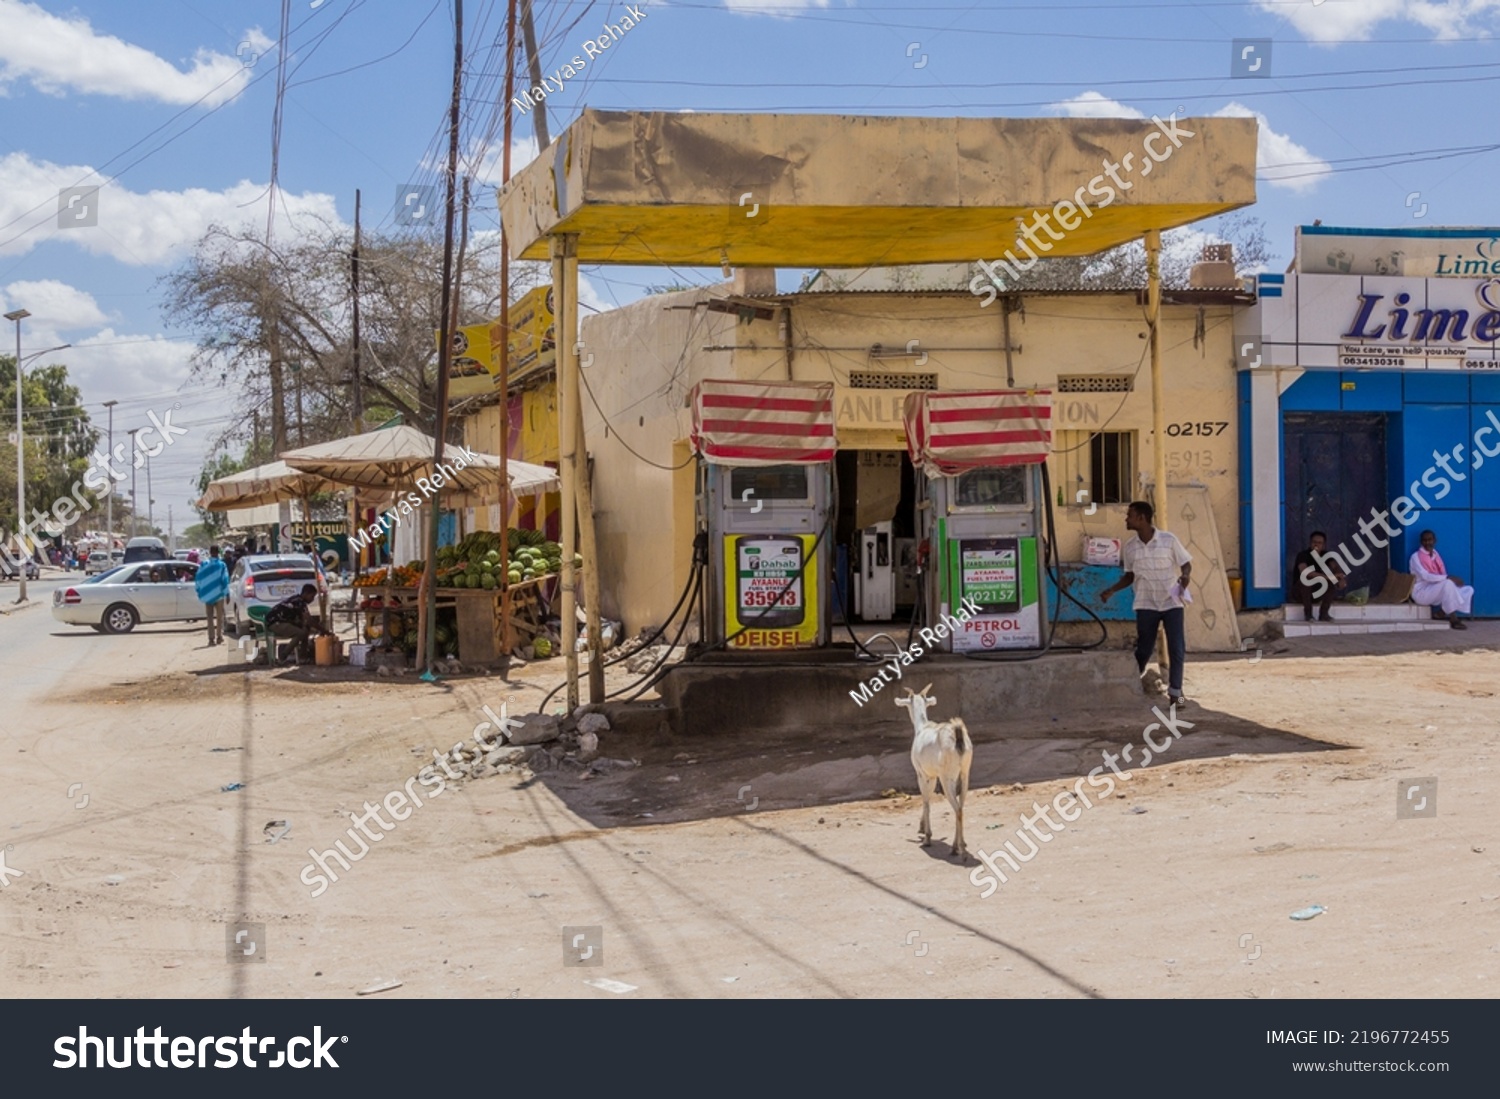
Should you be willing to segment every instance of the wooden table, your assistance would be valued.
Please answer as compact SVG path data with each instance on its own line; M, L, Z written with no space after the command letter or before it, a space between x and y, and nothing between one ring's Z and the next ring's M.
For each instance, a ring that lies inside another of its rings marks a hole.
M455 608L457 623L457 656L462 663L489 664L497 662L518 646L529 645L534 638L545 633L544 620L550 607L549 585L558 578L549 576L509 585L509 590L437 587L437 606ZM357 608L365 597L379 594L385 606L361 611L367 616L380 614L382 622L382 644L390 639L389 620L395 614L416 615L418 606L418 588L372 586L356 590L355 601ZM389 606L393 597L402 600L399 608ZM409 628L415 629L414 616Z

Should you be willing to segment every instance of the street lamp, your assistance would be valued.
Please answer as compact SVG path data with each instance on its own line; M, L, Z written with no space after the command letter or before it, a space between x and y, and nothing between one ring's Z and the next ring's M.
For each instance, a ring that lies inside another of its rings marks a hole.
M24 552L26 546L19 535L24 523L24 473L21 378L21 321L31 315L27 310L20 309L4 314L4 319L15 322L16 336L15 375L16 397L17 494L17 544L23 553L18 562L19 586L18 603L24 603L27 597L26 586L26 564L31 556Z
M106 553L110 559L110 565L113 561L112 554L114 546L113 537L113 508L114 484L110 483L107 501L107 540ZM108 454L113 457L113 409L118 404L118 400L110 400L103 403L103 407L109 409L109 427Z
M138 534L137 511L136 478L136 463L132 460L131 515L131 522L130 537L134 538ZM140 428L135 428L128 431L131 439L130 453L134 456L136 447L136 435Z

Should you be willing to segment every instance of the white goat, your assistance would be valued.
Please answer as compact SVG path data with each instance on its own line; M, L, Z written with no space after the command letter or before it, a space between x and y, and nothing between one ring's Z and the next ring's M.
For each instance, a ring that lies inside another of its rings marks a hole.
M955 833L952 852L962 860L967 856L963 835L963 801L969 785L969 776L973 755L972 741L963 719L955 718L941 723L928 720L928 707L936 705L936 699L929 694L931 683L915 694L908 687L906 695L895 700L896 705L907 708L914 728L911 757L923 798L922 818L919 830L925 847L931 844L930 799L940 779L942 791L955 812Z

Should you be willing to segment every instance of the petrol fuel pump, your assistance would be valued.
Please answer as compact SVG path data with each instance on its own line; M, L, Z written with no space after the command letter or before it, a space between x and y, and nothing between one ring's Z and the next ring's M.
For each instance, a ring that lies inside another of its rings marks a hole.
M736 651L795 649L827 645L829 619L825 561L832 556L831 522L832 464L835 448L831 384L767 384L732 381L704 381L693 390L693 448L700 458L699 514L708 536L708 589L704 597L708 642Z
M918 527L926 549L928 573L925 588L926 621L934 624L966 607L975 612L940 643L943 651L970 652L1042 648L1047 615L1043 532L1047 499L1042 486L1042 464L1050 450L1050 393L1031 391L911 393L905 410L908 444L914 464L927 475L919 479Z
M1045 497L1040 488L1040 467L1031 464L972 469L926 482L927 507L921 509L923 535L929 546L928 622L936 622L962 608L979 608L941 645L945 651L960 652L1041 648L1047 614L1042 570L1045 563L1041 535Z

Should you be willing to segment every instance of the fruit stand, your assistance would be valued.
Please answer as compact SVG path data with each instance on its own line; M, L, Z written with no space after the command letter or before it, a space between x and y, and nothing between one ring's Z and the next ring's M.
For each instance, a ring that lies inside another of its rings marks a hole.
M531 646L546 633L544 625L561 568L560 547L537 531L512 529L507 532L510 562L502 584L499 533L484 531L471 533L455 546L440 547L437 556L437 598L436 639L438 654L454 654L462 663L485 664L496 662L518 646ZM365 616L360 636L412 655L415 651L418 585L424 569L422 560L403 566L379 570L357 581L356 609Z

